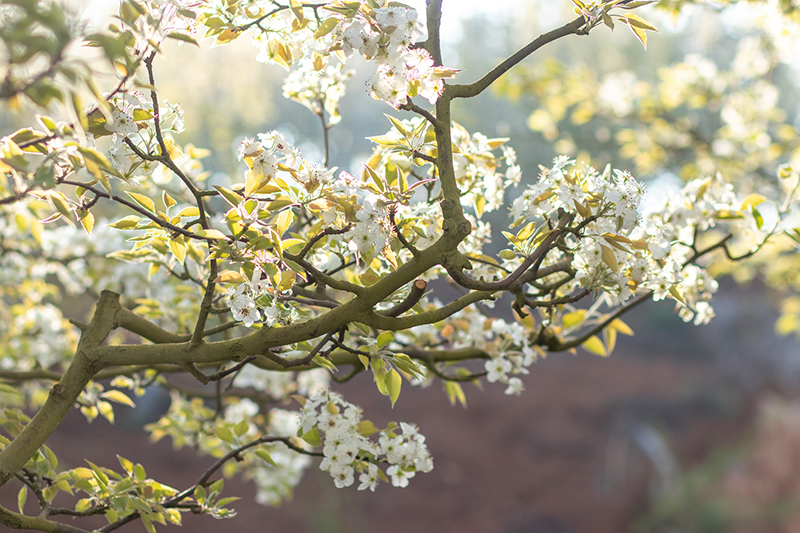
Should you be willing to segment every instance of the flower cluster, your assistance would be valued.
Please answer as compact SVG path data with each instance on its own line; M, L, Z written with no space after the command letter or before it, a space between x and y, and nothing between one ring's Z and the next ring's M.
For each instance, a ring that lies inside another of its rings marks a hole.
M763 215L752 209L752 201L738 201L731 187L718 177L690 181L679 194L669 196L659 208L643 217L639 211L644 189L628 172L607 169L602 175L591 168L576 168L573 161L561 156L555 160L553 167L542 172L539 182L531 186L514 202L512 213L516 218L540 220L551 218L556 210L571 211L582 229L578 236L572 235L567 240L570 246L571 264L576 273L572 287L600 291L609 304L616 305L626 301L638 291L651 291L656 301L668 297L675 300L682 317L699 324L707 322L714 314L708 302L718 285L704 269L689 262L697 250L696 235L724 222L741 235L754 235L752 248L765 238Z
M348 244L349 250L358 255L367 255L374 251L379 252L383 250L390 235L388 216L387 210L380 206L380 198L373 194L367 193L364 198L360 208L356 214L353 229L347 233L345 238L349 238Z
M341 119L339 108L339 102L345 91L344 82L354 74L352 70L345 70L342 63L330 63L318 69L312 62L304 61L286 77L283 87L283 97L296 101L310 110L317 115L327 112L329 116L328 125L337 124Z
M244 326L250 327L257 322L262 322L269 327L280 321L289 321L292 313L279 304L276 295L279 289L273 286L270 277L265 275L261 268L256 268L252 280L228 288L225 295L225 301L230 309L234 320L241 321Z
M322 443L324 458L319 468L329 472L337 487L342 488L354 484L356 472L360 472L358 490L370 489L374 491L380 479L386 480L387 473L394 487L405 487L417 472L428 472L432 470L433 463L425 443L425 438L413 425L405 423L393 424L379 432L371 422L362 420L361 410L343 399L339 394L329 391L324 391L314 395L305 402L301 412L301 421L304 438L316 432ZM386 474L376 465L380 461L389 464ZM378 436L377 441L369 439L374 435Z
M152 127L152 115L153 105L148 95L136 91L129 91L111 99L111 121L100 118L99 111L92 112L89 117L95 117L97 122L90 130L97 138L111 133L112 146L108 151L109 162L126 177L134 176L141 177L149 176L160 166L157 161L152 161L141 159L129 144L133 144L141 153L152 153L156 147L156 137ZM178 104L173 104L167 101L161 102L160 125L162 132L181 133L184 128L184 109Z
M413 44L419 40L424 30L416 10L405 6L391 5L373 10L362 10L357 18L344 16L333 32L334 40L348 57L356 51L368 60L375 60L377 64L375 72L367 83L368 89L374 98L385 101L396 108L406 103L408 97L419 95L435 103L443 88L443 79L454 75L455 71L435 66L428 52L420 48L412 48Z
M536 336L530 322L523 323L490 317L474 308L467 308L451 316L451 320L435 325L417 327L396 335L401 344L412 344L422 346L440 346L444 343L451 349L477 348L488 354L489 358L484 363L487 382L506 384L505 395L519 395L524 389L521 376L529 374L529 367L546 354L544 350L534 343ZM435 300L428 302L426 308L431 309L439 308L443 305ZM483 302L490 307L492 302Z
M349 57L356 53L376 63L375 71L367 83L368 90L374 98L385 101L396 108L406 103L408 97L420 95L434 104L443 89L443 79L455 76L456 70L436 66L428 51L412 46L422 37L424 30L416 9L389 2L386 6L374 8L367 5L349 2L341 5L333 3L323 7L332 14L320 22L315 31L306 23L298 27L296 23L306 21L304 8L293 12L282 9L260 23L261 32L253 34L255 41L262 50L257 59L264 62L274 62L288 68L301 61L302 66L290 75L285 92L313 110L322 100L316 98L324 86L323 79L332 75L330 86L337 93L341 86L336 71L341 72L340 67L324 67L334 52ZM319 88L316 79L303 79L304 73L326 71L320 78ZM329 109L336 109L333 100Z

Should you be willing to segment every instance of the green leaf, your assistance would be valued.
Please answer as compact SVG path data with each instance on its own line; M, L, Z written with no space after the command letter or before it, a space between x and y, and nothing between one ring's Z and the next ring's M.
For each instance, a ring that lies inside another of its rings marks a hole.
M318 354L313 357L312 362L328 370L333 373L337 370L336 366L329 360L327 358L323 357Z
M358 430L359 434L367 438L368 438L379 431L377 427L374 424L374 423L368 420L362 420L358 425Z
M315 427L310 430L302 435L300 438L312 446L321 446L321 438L318 429Z
M377 344L379 348L383 348L391 343L394 339L394 333L391 331L385 331L377 337Z
M212 186L217 190L224 199L233 207L237 207L244 199L241 195L233 191L217 185ZM198 214L193 216L199 216L199 211Z
M277 467L278 465L277 464L271 456L266 450L262 448L255 451L256 455L265 461L273 466Z
M94 478L105 488L107 488L109 481L107 476L100 467L89 461L86 461L91 468L92 473Z
M4 383L0 383L0 392L2 393L13 394L17 396L22 397L22 395L19 390L18 390L10 385Z
M44 453L49 465L52 470L56 470L58 464L58 460L54 452L47 446L43 446Z
M120 464L124 470L128 475L132 474L134 468L134 464L131 461L124 458L119 455L117 455L118 460Z
M250 427L249 423L245 420L241 420L234 428L236 435L240 437L244 435L249 431Z
M82 512L87 510L91 507L92 503L92 498L85 498L78 500L75 506L75 512Z
M213 483L208 487L209 493L209 497L212 498L221 493L224 487L224 479L219 479Z
M290 209L286 209L277 216L275 223L277 232L279 236L283 236L283 235L292 223L294 219L294 212Z
M173 39L180 41L189 43L199 47L199 43L190 35L182 33L183 32L174 31L167 34L167 37Z
M384 181L373 168L368 165L364 165L369 175L372 180L376 185L381 192L385 192L386 188L386 185Z
M386 376L387 372L386 369L382 366L382 362L376 359L375 359L370 362L372 367L374 376L374 380L378 390L382 395L386 396L390 395L386 384ZM381 363L381 365L377 364Z
M606 11L602 11L602 18L605 25L609 27L613 32L614 29L614 24L613 19Z
M424 376L424 373L420 366L407 355L405 354L396 354L393 359L395 365L401 370L409 374L421 377Z
M20 513L24 514L23 508L27 499L27 486L23 485L20 490L17 497L18 508Z
M400 120L387 114L383 114L389 120L397 131L402 135L407 138L409 133L404 126Z
M228 504L239 500L241 498L237 497L226 497L216 502L215 507L219 508L224 506Z
M498 253L500 258L507 261L515 259L517 255L513 250L505 249Z
M655 3L659 0L640 0L638 1L634 1L618 7L620 7L623 9L629 10Z
M166 509L166 516L168 521L173 524L177 525L181 525L182 521L182 517L180 511L177 509Z
M194 497L197 502L201 505L205 503L207 495L205 488L199 485L194 489Z
M215 430L215 434L222 440L231 444L234 440L234 436L230 429L223 427L216 427Z

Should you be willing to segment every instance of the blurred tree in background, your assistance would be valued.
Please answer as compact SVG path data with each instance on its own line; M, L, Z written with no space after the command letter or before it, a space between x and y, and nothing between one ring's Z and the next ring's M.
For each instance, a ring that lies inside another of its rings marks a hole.
M374 490L382 482L402 487L434 466L423 436L411 422L378 427L331 387L365 371L394 406L405 382L420 387L439 381L451 403L464 402L463 383L501 383L507 395L521 394L530 365L550 353L584 350L607 357L620 334L633 334L621 317L647 300L669 299L682 319L700 325L712 320L716 275L731 273L739 281L760 276L784 294L779 332L800 332L796 244L799 240L795 64L799 18L791 2L714 3L629 1L514 4L515 22L489 21L507 28L508 40L497 39L483 19L464 22L461 49L441 33L449 4L430 0L421 12L398 2L202 1L124 0L107 28L91 28L59 3L11 0L0 5L2 126L9 131L0 141L0 296L0 396L0 483L18 484L18 511L0 507L0 522L11 528L51 531L112 531L137 520L150 532L159 524L179 524L185 511L223 518L234 516L222 479L239 473L255 482L260 503L277 504L286 499L316 456L336 486ZM213 458L191 487L172 488L133 461L64 469L46 443L70 409L114 422L114 403L133 407L150 387L170 391L170 411L146 428L155 440L167 437Z

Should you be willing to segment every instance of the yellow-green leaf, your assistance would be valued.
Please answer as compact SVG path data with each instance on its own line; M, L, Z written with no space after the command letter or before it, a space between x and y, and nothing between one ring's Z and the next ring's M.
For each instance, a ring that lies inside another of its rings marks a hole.
M754 193L749 195L743 200L740 210L744 210L750 207L754 207L766 201L765 197L759 194Z
M24 513L23 509L27 498L27 486L23 485L20 490L17 498L18 508L20 513Z
M517 234L516 237L521 241L528 239L533 233L536 227L536 222L530 222L523 227Z
M162 191L162 201L167 209L168 209L177 204L177 201L172 198L166 191Z
M659 32L657 28L647 21L636 15L632 13L628 13L621 16L623 17L628 24L635 26L644 30Z
M243 282L246 280L240 273L233 271L224 271L213 281L216 283L222 283Z
M240 195L233 191L217 185L212 186L217 190L224 199L233 207L237 206L245 199Z
M186 256L187 246L183 237L179 235L169 241L169 246L170 250L179 262L183 264Z
M377 337L377 343L379 348L383 348L389 344L393 341L395 336L392 331L385 331Z
M646 31L642 28L631 23L631 21L626 18L624 20L627 24L630 29L642 44L644 49L646 50L647 42L647 36ZM630 15L626 15L622 17L626 17Z
M191 206L183 209L179 212L177 216L182 217L199 217L199 208Z
M114 416L113 406L109 403L104 401L99 401L96 406L100 414L101 415L108 420L109 423L114 424L115 419Z
M608 353L600 338L595 335L591 337L581 345L585 350L589 352L599 356L606 357Z
M624 322L620 319L616 319L610 323L609 327L614 329L620 333L625 334L623 335L633 336L634 334L633 330Z
M296 273L290 270L281 271L280 276L280 280L278 285L279 291L287 291L291 289L294 284L296 277Z
M385 379L386 387L389 396L393 407L399 397L402 385L402 378L396 369L391 369L386 375Z
M600 246L601 250L602 261L610 268L615 272L619 271L618 270L618 265L616 257L612 249L601 244Z
M91 212L87 210L80 213L79 220L81 225L87 233L87 235L90 235L94 225L94 216Z
M154 214L156 213L156 209L153 200L146 196L138 193L126 192L137 204Z
M455 405L456 402L459 402L463 407L467 406L466 398L460 383L452 381L446 381L442 383L451 405Z
M225 234L218 230L212 228L206 229L199 230L195 232L198 236L203 237L208 239L221 240L226 240L229 238Z
M584 318L586 311L584 310L578 310L573 312L567 313L562 317L562 321L564 328L570 328L582 322Z
M131 407L135 407L135 403L124 393L118 390L110 390L101 394L100 396L109 400Z
M322 22L317 29L314 34L314 38L317 39L326 35L332 31L336 27L339 22L337 18L331 17Z
M301 4L296 0L290 0L290 7L292 12L298 21L302 23L304 19L303 12L303 8Z
M133 215L129 215L113 223L109 224L109 227L122 230L129 230L139 225L141 218Z
M276 229L279 236L282 236L289 227L293 221L294 217L293 213L291 209L286 209L277 216L276 223Z
M617 330L608 326L603 332L605 343L606 351L609 356L612 353L615 347L617 336Z

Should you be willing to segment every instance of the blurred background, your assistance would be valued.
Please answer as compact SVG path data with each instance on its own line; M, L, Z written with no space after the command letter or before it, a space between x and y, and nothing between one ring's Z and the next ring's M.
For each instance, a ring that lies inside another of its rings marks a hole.
M466 388L468 408L450 405L439 386L405 391L393 410L364 374L339 389L379 425L392 419L416 422L435 459L434 471L418 475L406 490L383 485L374 493L335 489L327 473L310 467L291 501L276 509L255 504L251 485L234 479L226 483L226 494L240 496L232 522L184 516L184 531L208 532L235 529L241 533L269 530L303 533L432 531L526 533L619 532L800 532L800 351L784 300L793 282L756 264L734 280L722 270L714 320L702 328L682 322L667 302L645 304L625 318L636 336L620 338L614 355L607 359L585 354L553 354L533 366L521 397L506 397L500 387ZM469 130L493 137L510 137L527 184L558 154L584 157L598 167L628 168L649 185L654 202L676 182L720 169L744 187L771 187L778 164L790 162L797 148L797 70L785 53L794 43L779 43L744 10L695 7L677 16L654 10L641 12L663 32L650 35L647 52L625 26L562 39L530 58L496 89L471 101L458 101L453 118ZM254 62L255 50L244 37L231 45L201 51L191 46L170 47L156 72L159 95L186 108L186 129L180 140L213 150L204 163L210 171L235 176L240 170L235 151L242 138L277 128L299 147L308 160L322 162L319 119L298 104L282 98L283 69ZM486 1L444 0L444 64L460 69L459 82L473 81L526 42L574 18L568 0ZM49 443L65 466L83 464L84 458L101 465L115 465L115 453L140 463L163 482L178 488L192 483L212 461L186 450L174 451L167 439L152 445L141 426L158 419L168 405L167 394L154 390L140 400L136 410L118 409L115 427L100 418L89 425L78 413L71 414ZM385 133L391 109L365 95L366 67L357 63L342 105L343 120L331 132L331 164L356 173L372 149L365 137ZM86 16L94 25L108 19L112 1L84 5ZM4 486L0 498L14 508L15 492ZM759 131L735 131L736 120ZM507 222L502 211L495 218L497 230ZM749 38L755 51L741 50ZM752 107L758 120L745 120Z

